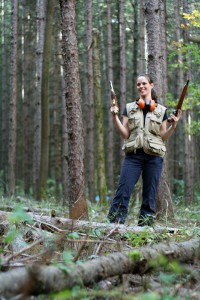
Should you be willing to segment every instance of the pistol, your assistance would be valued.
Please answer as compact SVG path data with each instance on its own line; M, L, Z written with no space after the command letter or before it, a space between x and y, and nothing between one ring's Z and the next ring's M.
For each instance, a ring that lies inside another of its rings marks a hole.
M113 106L117 105L117 100L115 92L113 86L111 79L109 82L110 86L111 98L111 105Z

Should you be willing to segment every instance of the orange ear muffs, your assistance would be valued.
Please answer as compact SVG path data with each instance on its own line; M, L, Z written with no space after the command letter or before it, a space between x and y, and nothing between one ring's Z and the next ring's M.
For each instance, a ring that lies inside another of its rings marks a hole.
M156 106L156 102L153 100L151 100L149 104L150 108L150 111L153 111L154 110Z
M146 104L144 100L140 98L140 99L136 101L138 102L136 102L138 106L142 109L144 109ZM156 102L153 100L151 100L149 104L149 110L152 111L154 110L156 106Z
M146 105L144 100L140 98L141 99L137 100L137 105L142 109L144 109L145 105Z

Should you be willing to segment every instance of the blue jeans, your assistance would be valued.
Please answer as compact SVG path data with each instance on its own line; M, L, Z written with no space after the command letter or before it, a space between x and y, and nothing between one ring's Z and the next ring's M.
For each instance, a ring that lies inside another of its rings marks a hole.
M159 181L161 175L163 162L163 158L158 156L148 155L142 150L137 150L137 152L132 154L126 155L121 169L120 177L118 187L113 200L110 207L108 215L108 219L112 222L118 221L123 224L125 221L128 211L128 207L130 198L135 185L139 179L140 175L142 174L143 183L142 202L140 210L140 217L144 218L155 214L155 198Z

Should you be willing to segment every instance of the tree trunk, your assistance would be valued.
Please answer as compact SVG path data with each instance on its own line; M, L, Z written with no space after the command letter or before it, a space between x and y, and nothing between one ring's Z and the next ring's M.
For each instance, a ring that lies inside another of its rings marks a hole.
M58 18L59 14L57 13L56 13L54 32L53 37L54 35L54 54L55 52L54 61L54 76L53 88L54 92L53 101L54 102L53 107L53 159L52 163L54 167L55 185L55 194L57 198L58 199L60 195L59 188L60 181L61 177L61 152L60 147L61 143L60 136L60 103L61 103L60 98L60 94L59 94L61 86L61 73L60 62L58 54L60 50L59 35L60 26L59 25L60 19ZM56 4L56 12L59 8L59 4Z
M63 64L65 76L66 88L65 93L67 118L68 140L68 158L67 156L69 175L69 210L70 218L75 219L84 218L88 217L87 207L85 193L85 184L84 177L85 173L84 166L84 152L83 129L82 119L81 100L81 91L79 69L79 63L77 39L75 28L75 7L76 1L70 0L65 1L61 0L60 2L61 8L62 28L63 50Z
M51 59L52 35L53 24L54 8L54 0L48 0L47 4L46 25L45 32L44 49L43 56L42 75L41 98L42 111L41 138L42 139L41 146L41 153L40 176L40 193L39 197L41 199L46 197L46 192L45 190L48 173L49 155L49 70Z
M107 165L106 170L107 168L108 187L108 191L110 198L112 198L114 193L114 147L113 120L111 112L110 114L111 99L110 90L109 90L107 98L107 103L106 107L108 112L108 120L107 141ZM107 6L106 12L107 14L107 46L108 76L108 80L111 80L113 83L113 57L112 52L113 48L112 41L112 21L111 6L111 2L110 0L106 0Z
M40 188L39 181L40 172L41 152L41 96L42 76L43 54L44 41L45 23L45 2L42 0L37 0L37 9L36 7L37 13L37 34L38 38L36 42L36 79L35 100L34 123L34 131L33 154L33 194L35 199L39 200L39 186Z
M63 271L59 268L54 266L32 266L28 268L19 268L9 271L0 274L0 295L8 298L20 294L23 296L45 294L62 290L67 288L71 289L75 286L90 286L99 281L113 276L127 274L138 274L142 275L151 270L152 268L151 261L157 261L158 263L161 256L166 256L169 260L174 260L185 263L193 261L198 257L200 249L200 243L199 239L191 240L179 243L172 243L166 244L162 243L144 247L138 249L138 258L131 259L130 252L118 252L76 265L69 267L70 272Z
M132 96L133 102L136 98L137 92L136 84L138 73L138 65L139 59L138 61L139 51L139 22L137 22L142 20L140 19L139 18L139 5L140 5L139 1L135 0L132 3L132 5L134 10L134 14L133 33L133 67L132 82L134 83L133 85L132 92ZM143 54L144 50L144 48L142 51ZM143 25L144 27L144 22Z
M67 131L68 133L67 126L67 119L66 110L65 91L66 90L65 81L63 77L62 78L62 177L63 197L63 204L67 206L69 206L69 175L68 164L66 158L69 156L68 151L68 138ZM63 67L61 67L61 72L63 75Z
M23 152L24 150L23 159L23 163L24 185L24 191L26 195L28 195L30 190L31 176L30 170L31 168L30 159L31 147L31 143L30 139L31 135L30 128L30 119L31 121L30 112L30 102L28 101L30 94L30 86L31 86L28 80L28 69L29 65L28 56L28 47L31 43L28 39L30 35L29 29L28 26L29 24L27 16L28 16L27 5L26 0L23 0L22 3L23 10L22 13L23 14L22 21L22 34L23 38L22 49L22 94L23 116ZM27 32L29 32L29 35L27 35Z
M17 124L17 116L16 118L17 110L17 52L18 30L18 0L12 0L11 17L11 56L10 73L11 71L10 80L11 80L10 87L10 101L9 124L9 139L8 162L8 192L10 196L15 195L15 178L16 156L16 146Z
M148 72L152 77L154 81L156 92L159 98L159 102L164 105L164 92L166 89L167 83L165 82L166 78L163 74L166 70L166 61L164 61L166 58L166 40L165 36L164 31L160 26L160 20L165 29L165 8L166 2L162 3L161 4L162 0L145 0L145 10L146 22L147 36L148 58ZM163 215L167 217L173 217L173 211L172 200L168 182L168 172L167 161L164 161L163 170L160 180L158 190L158 194L156 206L157 215L160 217ZM161 45L161 37L162 39L162 48Z
M92 53L92 2L92 0L84 1L85 30L85 72L84 93L85 103L84 107L85 109L84 113L85 117L85 129L86 127L85 141L86 145L85 146L86 152L85 150L86 162L86 169L88 189L89 199L91 202L95 202L95 180L94 182L95 177L94 148L94 101L93 80L93 76Z
M195 139L194 135L190 134L190 130L187 130L189 131L185 133L185 166L184 170L185 188L185 203L190 205L195 202L194 201L195 180L195 148L194 143L195 145ZM194 112L189 110L183 112L183 116L185 121L186 121L187 126L190 127L191 125L192 120L194 120Z
M194 135L190 135L190 130L187 132L185 132L185 166L184 170L185 190L185 200L186 204L189 204L194 203L194 198L195 176L195 155L196 157L195 148L195 140ZM194 118L194 112L189 110L183 113L183 122L189 127L191 126L191 122ZM187 59L186 63L188 67L186 72L185 73L185 82L187 79L191 79L192 74L191 73L191 66L190 57L189 59L187 55L186 58ZM183 3L183 10L185 13L189 13L189 5L188 0L184 0ZM188 43L188 37L189 35L187 31L184 31L184 43Z
M140 19L139 26L139 48L138 52L139 56L138 61L138 72L139 74L143 74L146 73L147 65L147 63L145 57L146 57L145 52L145 35L146 37L145 30L144 13L144 0L143 0L139 2L139 21Z
M120 66L120 100L119 98L120 104L120 109L121 113L122 113L126 105L126 70L127 72L126 65L126 40L125 25L124 6L124 0L119 0L119 38ZM124 157L124 154L122 150L120 151L121 155L121 161ZM122 148L123 142L123 141L124 140L120 139L121 148Z
M101 77L100 62L99 57L100 59L99 38L99 33L98 31L94 29L93 32L93 63L94 85L95 107L96 130L96 142L97 164L97 170L98 186L97 190L99 191L99 195L102 206L102 207L106 205L107 203L106 199L107 191L106 181L105 168L105 164L104 141L104 128L103 115L102 106L101 83Z
M168 155L171 159L171 163L169 169L171 170L170 175L171 173L171 184L173 192L176 195L180 194L179 190L180 188L180 181L183 180L183 168L185 156L184 153L184 147L180 147L180 145L184 145L184 129L183 118L181 118L177 127L174 133L173 138L169 140L168 145ZM179 63L176 73L177 75L177 79L174 86L173 95L175 99L178 99L181 93L181 91L184 85L183 62L183 55L181 51L177 51L176 62L180 62ZM178 0L173 2L174 12L173 16L175 21L175 40L179 45L181 42L181 28L180 30L181 23L180 12L181 2L182 1Z
M0 159L0 168L2 171L2 181L3 191L5 195L7 192L6 181L7 173L7 169L8 153L7 149L8 141L7 132L8 124L7 111L8 113L7 96L8 98L7 91L7 86L8 86L7 82L8 78L7 73L7 64L8 66L7 58L7 54L6 47L7 43L6 32L6 15L7 13L5 0L3 0L2 3L2 75L2 85L1 89L2 89L1 111L1 132L2 136L0 148L1 152Z

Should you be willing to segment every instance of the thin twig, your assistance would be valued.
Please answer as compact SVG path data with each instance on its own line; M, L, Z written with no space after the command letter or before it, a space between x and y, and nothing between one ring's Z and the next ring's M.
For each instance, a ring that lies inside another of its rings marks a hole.
M88 235L86 235L85 241L82 243L76 255L73 260L73 262L76 262L80 256L81 253L85 246L85 245L87 242Z
M41 238L37 240L27 247L24 248L18 252L15 253L9 256L4 259L2 265L6 265L10 262L9 261L19 256L25 252L29 250L40 243L45 239L43 238Z
M98 255L98 254L100 251L103 245L103 243L105 243L108 238L116 231L117 228L118 230L118 226L117 226L111 230L100 242L98 246L97 245L96 250L93 251L94 255Z

